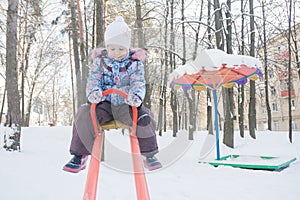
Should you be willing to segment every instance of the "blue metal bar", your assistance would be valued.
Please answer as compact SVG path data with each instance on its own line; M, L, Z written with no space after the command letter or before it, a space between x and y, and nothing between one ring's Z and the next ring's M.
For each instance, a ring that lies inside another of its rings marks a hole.
M214 105L215 119L215 123L216 139L216 154L217 160L220 160L220 153L219 138L219 126L218 115L217 100L217 92L215 88L213 91Z

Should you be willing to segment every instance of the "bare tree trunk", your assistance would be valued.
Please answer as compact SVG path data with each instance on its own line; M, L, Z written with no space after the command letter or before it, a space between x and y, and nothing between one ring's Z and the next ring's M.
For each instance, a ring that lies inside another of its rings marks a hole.
M81 103L87 102L86 101L86 88L88 73L88 68L86 56L85 52L86 52L84 40L84 34L82 18L81 9L80 5L81 1L79 0L77 0L77 10L78 16L77 14L78 20L79 34L79 38L80 46L79 44L80 50L81 67L82 73L81 80L81 84L80 91L81 89L80 95Z
M244 104L245 100L244 85L238 85L238 119L240 135L243 139L244 137ZM242 15L241 16L242 20L241 25L241 36L242 44L240 50L240 52L243 56L244 54L245 44L244 27L245 22L244 11L244 0L241 0L241 11Z
M193 61L196 58L198 50L199 44L199 37L201 24L199 22L196 30L195 41L195 43L193 55ZM198 20L200 21L202 20L203 6L204 5L203 0L201 0L201 6L199 18ZM210 20L210 14L211 4L212 3L208 2L208 20L207 22L209 26ZM211 31L208 27L208 38L210 39L211 37L210 32L211 34L210 30ZM186 55L184 53L184 59L186 59ZM184 9L183 7L182 9Z
M82 87L86 87L84 86L82 86L82 73L80 69L80 65L78 45L78 24L76 20L77 19L76 14L76 9L74 0L71 0L69 3L71 11L71 27L72 33L71 33L73 44L73 48L74 56L73 54L74 60L75 71L76 81L76 93L77 99L76 104L76 108L79 108L81 104L85 102L85 95L84 98L82 93L81 95Z
M165 44L164 49L165 47L164 56L164 68L165 66L164 72L163 89L163 126L163 130L166 131L167 121L167 104L166 89L167 85L166 87L168 68L168 53L166 50L168 47L168 36L169 34L168 29L168 25L169 9L169 4L168 0L166 0L166 9L165 20L164 41Z
M216 45L217 49L224 50L224 40L223 29L222 20L223 22L221 10L219 2L219 0L214 0L215 19L215 29L216 29L215 33L216 39ZM221 126L221 121L220 121L219 126ZM216 129L219 129L219 127L216 127ZM213 108L216 109L218 108ZM220 115L219 118L220 119ZM219 116L219 113L218 114Z
M165 77L167 77L167 73L164 71L167 67L167 66L164 61L164 59L166 51L161 51L160 68L161 72L165 72L160 74L160 80L161 80L159 88L159 108L158 113L157 128L159 135L162 136L164 122L165 122L165 114L164 110L165 98L166 86L165 81L166 81ZM165 31L165 43L166 41L166 33ZM167 26L165 26L165 30L167 31Z
M185 100L183 100L188 102L188 104L186 104L188 108L188 112L189 116L187 121L188 123L187 127L188 131L188 138L189 140L193 140L193 136L196 129L196 125L197 107L196 99L195 90L191 90L190 92L185 92ZM182 23L183 44L183 55L182 64L185 64L186 60L186 56L185 27L184 28L185 24L186 23ZM195 59L197 55L197 53L199 37L200 24L198 24L198 27L196 32L195 47L194 45L193 59ZM182 22L184 22L185 18L185 7L184 0L182 0L181 5L181 11L182 17L181 15ZM199 22L202 17L202 10L201 8L200 12ZM185 115L187 115L186 111L185 113L184 111Z
M206 128L207 128L209 134L213 135L213 123L211 122L213 122L212 118L213 119L212 107L213 103L212 101L211 90L209 89L206 90L207 96L207 124Z
M53 125L54 126L57 121L56 110L56 96L57 92L55 92L55 81L56 79L54 75L52 83L52 115L50 119L49 117L49 122L50 120Z
M71 76L71 80L72 96L73 118L75 117L76 111L76 106L75 101L76 103L75 95L76 91L75 93L74 78L73 66L72 55L72 47L71 36L70 31L68 36L69 42L69 57Z
M22 48L18 51L21 51L21 73L21 112L22 124L26 126L25 111L25 90L24 92L25 86L25 82L26 72L25 67L26 69L24 62L29 60L30 59L26 58L26 53L24 52L29 52L29 51L31 44L29 42L27 48L25 48L26 42L26 38L27 34L23 34L23 36L22 41L23 39ZM24 23L24 33L27 33L28 15L28 6L29 2L27 0L25 4ZM22 30L21 26L21 22L19 25L20 26L19 28L20 32Z
M223 101L224 105L224 112L225 116L224 127L224 134L223 143L229 147L233 148L234 146L234 131L233 118L234 114L233 103L234 103L233 98L233 88L224 88L224 97ZM231 9L231 0L227 0L227 7L228 9L225 14L226 16L227 31L226 32L226 41L227 51L228 55L233 53L232 46L232 28L231 13L230 15Z
M31 23L33 24L28 25L28 19L30 19L30 6L28 2L27 1L25 7L24 20L24 24L23 26L21 22L19 26L20 32L24 28L22 48L20 48L21 53L21 84L20 88L21 92L21 111L22 125L25 126L29 126L28 106L26 109L25 104L25 84L26 78L28 75L28 70L30 63L29 64L29 59L31 48L35 38L36 30L37 27L36 22ZM38 9L39 5L33 5ZM36 12L37 15L40 12Z
M31 114L31 111L33 95L35 89L36 83L38 79L40 72L42 71L41 66L41 65L43 54L44 43L45 44L44 42L40 50L39 57L38 55L39 61L38 59L37 64L33 75L34 75L29 94L27 105L26 115L25 122L28 127L29 125L30 118ZM24 70L27 71L27 70L28 69ZM28 65L27 63L26 66Z
M93 5L94 5L93 13L92 24L92 35L91 48L94 49L95 47L96 45L97 47L96 39L97 35L96 37L96 18L98 14L97 11L97 1L95 0ZM88 53L87 55L89 55Z
M183 57L182 64L183 66L186 62L186 42L185 29L185 25L186 24L182 23L182 34L183 50ZM184 14L185 8L185 0L181 0L181 21L184 22L185 18L185 12ZM198 26L198 33L200 28L200 23ZM197 51L196 46L197 46L199 45L195 45L196 53ZM197 39L198 41L198 38Z
M213 102L212 104L211 90L209 89L207 89L207 122L207 129L209 134L213 135L213 129L212 116L213 118L212 112L213 112L212 108ZM212 45L211 27L210 29L211 20L210 15L211 17L211 0L208 0L208 15L207 24L209 25L208 28L208 37L209 45L210 43L209 49L212 48L211 43Z
M164 118L163 120L163 86L164 88L163 83L161 83L160 89L159 94L160 92L159 101L159 109L158 114L157 129L159 133L160 136L162 136L162 132L163 122ZM161 79L162 81L164 80L162 79Z
M288 71L288 97L289 119L289 140L291 144L293 140L292 135L292 113L291 96L291 90L292 88L291 83L292 85L291 78L292 72L291 67L292 63L291 62L291 52L292 54L291 47L291 36L292 31L291 28L291 24L292 6L292 0L289 0L289 24L288 41L288 48L289 54Z
M96 12L95 15L96 19L96 47L100 46L101 47L105 46L104 45L104 28L105 30L104 21L104 14L105 16L104 9L103 0L96 0L95 6L97 7L95 8ZM105 160L105 141L102 146L101 162ZM102 139L105 139L105 135L103 136L104 138Z
M245 100L244 85L239 85L238 88L238 117L239 129L240 135L243 139L244 137L245 128L244 121L244 104Z
M190 93L190 97L187 92L185 92L188 100L189 110L189 121L188 132L189 134L188 138L189 140L193 140L194 136L193 138L194 131L196 130L196 115L197 115L195 107L196 103L195 102L196 97L195 92L195 90L191 90Z
M96 9L95 7L96 13L95 13L96 15L96 47L99 46L103 47L104 45L104 17L103 4L103 0L96 0L96 5L95 3Z
M15 151L20 150L21 125L20 99L18 88L17 63L17 35L18 13L18 0L9 0L8 3L7 17L6 50L6 77L7 99L8 103L7 122L8 127L4 136L4 148L8 151Z
M144 40L143 25L142 13L141 6L141 1L139 0L135 0L136 4L136 21L137 29L138 43L138 47L141 48L145 48Z
M250 94L249 111L248 115L249 127L249 133L251 137L255 139L256 137L255 133L256 125L256 118L255 99L255 81L250 80ZM249 0L250 18L250 39L251 37L250 46L250 56L255 56L255 51L254 53L255 47L255 38L254 21L253 2L253 0Z
M188 114L187 110L188 110L187 106L187 102L185 101L184 100L183 107L185 109L184 116L184 125L183 129L187 130L188 128L188 120L189 122L188 118Z
M223 22L222 15L219 0L214 0L215 19L215 26L216 32L215 30L216 39L216 43L217 49L224 50L224 40L223 29L222 20Z
M185 20L185 0L181 0L181 11L182 31L183 55L182 64L183 66L186 62L186 42L185 23L183 23ZM186 126L184 122L188 121L186 119L185 121L183 120L187 118L186 114L187 112L186 104L186 100L184 99L180 109L178 118L179 122L179 129L187 128L187 123ZM200 27L200 24L198 24L198 31L196 34L196 38L194 55L195 58L196 56L198 44L198 35Z
M24 124L25 122L26 126L29 126L29 124L31 113L32 104L33 92L36 84L36 80L34 80L31 86L31 88L29 94L27 106L27 110L25 119Z
M176 137L178 130L178 107L177 96L177 92L174 90L172 90L171 97L171 107L173 115L173 137ZM171 0L170 3L170 50L173 52L174 52L175 48L175 44L174 21L174 0ZM170 58L170 62L169 62L172 69L176 68L175 67L175 57L174 53L171 53L169 54Z
M266 46L267 41L266 34L266 23L265 23L267 19L266 20L265 11L265 3L266 2L262 1L262 5L263 23L263 45L264 59L265 71L264 69L265 75L264 73L265 83L265 100L267 112L268 119L268 130L272 130L272 118L270 105L269 98L269 84L268 65L267 48L267 44Z
M176 137L177 136L178 128L178 108L176 94L177 94L175 90L173 90L171 94L171 106L173 114L173 137Z
M293 21L294 21L293 32L289 32L290 36L289 38L293 40L294 46L294 53L293 51L295 58L296 62L296 66L298 73L298 77L300 80L300 67L299 52L297 38L297 28L299 25L300 24L296 24L296 18L295 20L296 14L296 1L294 1L294 7L293 5L294 10ZM292 128L290 128L289 131L289 139L292 144ZM289 61L291 61L291 49L289 49ZM290 119L292 122L292 114L290 110L289 111L289 116L291 116ZM291 67L290 64L292 63L289 63L289 67ZM291 75L291 72L289 72L289 75ZM289 87L291 87L290 85L291 83L290 81ZM290 11L290 16L291 14L291 9ZM289 88L289 93L290 91L290 89L292 88ZM290 4L292 3L290 0ZM289 99L290 105L291 103ZM290 123L290 127L292 126ZM290 99L290 94L289 97Z
M85 53L86 65L90 64L87 62L89 62L89 58L88 57L90 49L89 48L89 40L88 21L87 17L88 18L87 14L88 12L86 5L86 0L84 0L84 16L85 32ZM87 71L87 75L85 76L88 76L88 68ZM85 66L87 67L89 66Z
M0 125L2 122L2 118L4 110L5 101L6 97L6 87L5 85L3 93L3 97L1 106L0 117Z
M140 0L135 0L136 4L136 23L137 29L138 47L144 49L145 47L145 43L143 27L142 9ZM149 69L150 71L149 67L146 66L148 64L146 63L145 62L145 66L144 71L145 69L146 89L147 87L146 93L143 104L150 109L151 107L151 97L153 86L153 85L149 80L150 76Z
M24 91L25 87L25 77L26 77L29 66L29 56L32 42L29 42L27 46L26 51L24 58L25 62L25 67L22 60L22 72L21 89L21 99L22 115L21 113L22 118L22 122L23 126L29 126L29 116L27 115L27 111L25 114L25 95ZM28 107L27 110L28 112Z
M298 73L298 77L300 80L300 64L299 51L297 37L298 33L297 35L297 26L299 26L299 24L296 24L297 22L295 18L296 16L296 10L295 12L296 8L297 10L296 5L293 6L294 10L294 20L293 18L294 23L293 30L293 34L292 38L294 43L294 47L295 51L294 51L296 63L296 65ZM296 4L296 1L294 1L294 4Z

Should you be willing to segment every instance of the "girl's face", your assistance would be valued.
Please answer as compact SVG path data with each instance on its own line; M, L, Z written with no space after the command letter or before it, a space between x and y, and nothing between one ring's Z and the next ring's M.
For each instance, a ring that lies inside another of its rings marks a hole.
M128 53L128 51L125 47L118 45L111 44L107 46L107 48L108 56L114 59L119 61L126 57Z

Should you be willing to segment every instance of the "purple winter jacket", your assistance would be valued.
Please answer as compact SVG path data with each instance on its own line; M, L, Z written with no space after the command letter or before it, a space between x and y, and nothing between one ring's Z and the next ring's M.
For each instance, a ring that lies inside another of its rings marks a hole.
M86 91L87 97L94 91L97 90L104 91L111 88L116 88L121 90L128 94L135 94L143 101L145 96L146 90L146 83L144 75L144 66L142 61L136 60L131 59L131 52L125 58L120 61L115 60L109 57L106 50L103 50L101 55L97 56L93 61L90 67L89 75L87 81ZM125 98L117 94L106 95L106 100L111 102L113 105L117 106L121 105L125 103Z

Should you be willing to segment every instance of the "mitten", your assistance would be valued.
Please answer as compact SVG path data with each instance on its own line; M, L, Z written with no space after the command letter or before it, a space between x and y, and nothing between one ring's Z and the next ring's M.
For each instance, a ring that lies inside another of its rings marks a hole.
M98 103L104 100L106 98L102 96L102 92L100 90L96 90L92 92L91 92L89 96L88 97L88 101L91 103Z
M127 104L132 106L139 107L142 103L142 99L138 96L134 94L129 94L127 99L125 101Z

